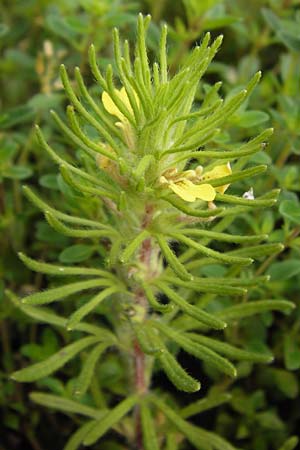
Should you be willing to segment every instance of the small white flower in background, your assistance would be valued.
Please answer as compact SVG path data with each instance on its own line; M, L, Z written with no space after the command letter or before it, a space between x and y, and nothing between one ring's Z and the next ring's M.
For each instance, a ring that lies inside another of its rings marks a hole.
M242 197L249 200L254 200L255 198L253 189L252 186L249 190L244 193Z

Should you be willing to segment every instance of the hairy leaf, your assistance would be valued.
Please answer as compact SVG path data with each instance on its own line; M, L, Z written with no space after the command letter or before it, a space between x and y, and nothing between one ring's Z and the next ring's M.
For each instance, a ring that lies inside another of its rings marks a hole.
M99 337L85 337L63 348L58 352L53 355L49 358L44 361L40 362L21 370L14 372L11 376L11 378L17 381L24 382L32 382L45 377L49 375L65 365L65 364L83 350L89 346L99 341Z

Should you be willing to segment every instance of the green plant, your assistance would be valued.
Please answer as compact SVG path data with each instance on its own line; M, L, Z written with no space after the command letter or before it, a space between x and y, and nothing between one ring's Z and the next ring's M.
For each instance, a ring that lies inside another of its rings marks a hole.
M73 160L52 150L38 127L37 134L40 145L59 166L65 187L67 212L61 212L40 199L28 186L24 188L25 195L43 212L50 226L67 237L92 240L88 250L80 243L69 252L69 260L78 261L78 251L90 251L90 264L86 266L64 266L35 261L21 253L20 258L31 270L67 279L45 291L32 293L20 302L12 293L8 293L12 301L24 312L37 320L62 329L62 336L67 345L47 359L13 373L16 381L33 382L49 376L79 354L84 356L78 376L72 383L73 399L66 395L57 396L42 392L34 392L30 397L38 403L72 414L78 413L88 418L69 439L65 450L77 449L81 443L92 446L112 428L122 437L113 441L105 438L107 448L126 448L123 444L147 450L180 448L186 440L197 449L228 450L235 448L218 435L188 422L187 418L227 401L230 397L220 388L206 397L183 408L168 394L151 387L152 374L162 369L177 389L190 393L200 390L200 382L185 371L176 357L180 348L202 361L205 369L214 376L236 377L243 368L230 360L266 363L272 362L272 354L239 348L226 342L238 320L271 310L289 312L294 304L277 298L261 299L256 288L268 280L268 276L251 276L248 267L254 260L282 251L280 243L261 243L267 240L266 234L249 235L249 229L242 234L235 233L234 221L255 208L271 207L276 201L278 190L271 190L254 199L248 179L263 173L267 166L251 164L251 156L263 149L272 132L269 128L247 142L229 142L221 131L224 123L237 115L260 79L259 71L244 89L230 93L224 102L219 94L221 84L197 86L222 42L222 36L209 45L210 35L206 34L201 43L186 58L181 68L173 78L168 77L166 46L166 26L161 30L159 63L149 64L145 40L150 18L139 15L134 64L127 40L121 53L118 31L114 31L115 62L122 89L115 89L112 65L108 66L104 77L97 66L94 47L90 47L90 63L93 74L103 92L101 103L91 96L84 83L79 69L74 70L79 93L75 92L63 65L61 78L72 105L67 108L69 127L53 112L54 120L77 150ZM118 367L119 375L115 381L101 378L101 370L107 361ZM73 304L57 305L57 315L43 306L70 296ZM248 301L236 303L234 298L243 298L250 287L254 287ZM225 193L234 182L236 195ZM82 212L77 216L71 214L75 204ZM85 290L98 290L93 296L86 296ZM93 311L94 315L90 322L82 321ZM224 339L219 338L220 331L224 331ZM75 275L81 279L69 282Z

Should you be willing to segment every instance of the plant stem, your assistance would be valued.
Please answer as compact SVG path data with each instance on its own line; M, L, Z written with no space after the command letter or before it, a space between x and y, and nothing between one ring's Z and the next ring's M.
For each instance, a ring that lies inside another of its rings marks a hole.
M133 342L134 374L134 386L135 392L142 396L146 394L148 389L148 381L146 375L146 357L139 344L136 338ZM142 428L141 421L140 408L137 404L135 411L135 436L136 450L144 450L143 443ZM144 307L146 316L147 301L145 297L143 291L139 290L136 293L136 303Z
M135 388L136 392L142 395L147 392L147 386L145 374L145 355L141 349L137 341L135 339L134 344L134 348L135 370ZM136 450L143 450L143 446L142 429L141 422L140 407L138 405L135 412L135 428Z
M134 386L137 393L142 396L146 394L148 390L149 380L146 374L146 357L137 340L135 338L133 342L134 354ZM148 268L150 272L152 247L151 238L147 238L142 242L139 258L141 263ZM140 410L139 406L137 406L135 412L135 434L136 450L144 450ZM137 289L135 296L135 303L144 309L144 316L142 320L145 320L147 313L147 309L148 303L145 297L143 290ZM153 207L148 205L145 208L145 214L142 223L142 228L146 228L151 220L153 212Z
M136 392L143 395L147 392L147 384L145 378L145 355L141 349L138 342L135 339L134 344L134 348L135 370L135 384Z

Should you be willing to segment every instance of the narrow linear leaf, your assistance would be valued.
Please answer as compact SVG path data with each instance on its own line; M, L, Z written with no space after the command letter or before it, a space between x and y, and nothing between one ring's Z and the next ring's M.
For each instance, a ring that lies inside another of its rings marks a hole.
M88 435L89 430L94 426L95 422L94 420L90 420L79 428L78 428L76 432L71 435L71 436L64 447L63 450L78 450L82 443L86 435Z
M98 116L101 122L105 124L105 127L109 130L111 134L115 135L120 141L125 142L124 138L115 125L112 120L108 118L105 110L100 108L98 104L94 100L92 96L90 95L88 90L85 84L82 76L79 67L75 67L75 77L82 96L90 105L95 112Z
M299 438L295 436L289 438L280 448L279 450L294 450L299 442Z
M166 435L166 445L165 450L178 450L180 445L178 441L178 433L174 432L168 432Z
M43 134L38 125L36 125L36 133L38 141L41 146L49 155L52 160L59 165L63 165L67 167L70 171L89 181L93 183L97 186L99 185L102 187L101 179L100 181L94 176L68 163L63 159L49 146L44 137Z
M190 280L193 278L192 275L187 272L185 268L180 262L174 253L173 253L165 239L160 235L155 235L155 237L158 243L163 255L172 269L181 279L186 280Z
M268 239L268 235L264 234L265 235L256 235L252 236L240 235L232 235L227 233L223 233L207 230L190 228L192 229L180 229L180 232L184 234L184 235L188 235L200 237L207 237L216 240L233 243L253 243Z
M11 291L7 290L6 294L14 305L18 309L28 316L39 322L46 323L62 328L66 328L68 319L64 317L55 314L47 308L36 307L22 304L20 301ZM104 341L108 341L112 343L116 343L116 338L111 332L106 329L102 327L86 323L80 323L73 329L79 331L80 331L97 336L99 340Z
M170 312L174 309L174 305L172 303L164 304L159 303L156 298L150 286L143 282L142 286L148 300L152 308L155 310L166 313Z
M178 413L165 404L163 401L154 396L150 399L165 415L170 422L186 437L191 444L195 446L196 449L203 450L236 450L232 445L222 438L214 433L206 431L199 427L192 425L180 417L179 413Z
M182 121L187 121L191 119L196 119L203 116L207 115L213 111L217 109L216 108L220 107L223 102L223 100L221 99L217 99L217 100L210 104L206 107L202 107L197 111L180 116L171 121L169 128L170 128L175 124ZM221 86L221 81L215 84L217 85Z
M151 18L150 14L144 17L140 12L138 16L137 34L136 55L140 58L142 71L144 83L146 88L150 90L151 86L151 77L148 59L146 44L146 34Z
M247 97L251 94L256 86L260 80L263 72L259 71L255 73L248 83L246 87L247 93Z
M54 395L37 392L31 392L30 395L30 399L35 402L43 406L64 412L68 413L72 413L79 414L92 418L99 419L99 416L103 416L108 410L99 410L69 399Z
M83 194L90 194L87 196L96 198L105 197L115 200L117 199L117 194L114 188L114 192L108 191L106 187L114 187L113 183L110 181L105 183L104 179L103 182L107 185L104 187L95 187L95 184L91 185L84 182L78 180L78 177L72 175L71 172L65 165L61 164L59 167L61 175L66 184L67 184L73 189ZM99 178L103 178L101 173L100 168L98 168ZM106 226L106 229L110 230L110 227Z
M103 229L103 225L99 222L91 220L69 215L55 209L50 206L45 202L38 197L27 185L22 187L24 193L28 199L30 201L39 209L43 211L49 211L53 215L58 218L70 223L89 226L100 229Z
M227 402L231 399L231 395L226 393L220 393L216 394L209 394L209 396L202 399L196 401L181 409L180 415L184 420L194 415L196 415L208 410L216 407L222 404Z
M61 64L60 71L61 79L67 94L76 109L88 123L96 129L100 133L113 149L119 155L120 149L116 142L112 137L110 133L102 125L95 117L86 110L75 94L69 79L65 66ZM114 102L115 99L112 97Z
M137 404L139 399L137 395L132 395L127 398L121 402L114 408L107 413L102 419L96 421L89 431L88 435L86 437L83 442L83 444L88 446L93 444L97 441L112 427L117 423Z
M261 149L261 145L266 145L267 140L271 137L274 132L274 128L267 128L267 129L263 131L258 135L254 138L248 141L248 142L241 146L241 149L242 151L246 149L254 148L259 147L257 148Z
M110 151L102 144L97 143L92 140L88 138L81 128L78 120L76 114L72 105L67 105L67 115L72 129L75 134L84 144L86 146L91 149L95 152L104 156L112 160L116 160L117 158L114 152Z
M192 208L188 206L183 202L173 197L169 196L167 197L163 197L162 199L170 204L187 215L190 216L202 218L214 217L219 215L220 213L224 211L224 208L206 209L208 210L198 209Z
M41 261L37 261L29 257L21 252L19 252L18 255L19 257L26 266L32 270L46 274L56 275L60 276L69 275L78 275L85 276L98 275L104 277L111 278L115 277L109 272L101 269L77 266L75 267L64 266L45 263Z
M267 170L267 166L265 165L262 165L236 172L230 175L214 179L209 180L209 184L213 186L213 187L217 187L232 183L238 181L255 176L259 175ZM197 184L201 185L208 182L204 180Z
M99 337L85 337L63 348L58 352L53 355L49 358L44 361L37 363L26 368L15 372L11 376L11 378L17 381L22 382L32 382L45 377L51 374L63 366L80 352L84 349L93 344L99 341Z
M226 321L230 321L269 311L276 310L282 312L286 314L290 313L295 307L294 303L288 301L282 300L258 300L260 301L255 301L230 307L223 310L217 313L219 318L220 317Z
M157 437L156 433L156 429L150 410L148 406L144 401L141 405L141 418L143 437L143 441L145 450L159 450L159 446Z
M147 154L140 160L136 168L133 172L133 177L137 180L138 180L145 175L145 173L149 167L150 166L155 163L155 160L153 155L151 154Z
M234 360L243 360L261 363L271 363L274 359L272 355L266 354L262 354L248 351L238 348L226 343L204 336L193 333L189 333L185 335L191 338L190 339L205 345L209 348L218 352Z
M263 244L256 246L250 246L243 248L241 248L227 252L228 257L232 255L234 256L238 255L239 256L248 257L248 261L249 260L253 261L253 259L282 252L284 246L280 243L276 243L272 244ZM186 267L190 270L194 269L196 267L200 267L209 265L215 263L215 258L210 257L206 257L200 259L191 261L188 263L186 263ZM236 212L232 215L240 214ZM233 207L229 209L234 209Z
M190 143L190 140L194 140L195 142L205 133L209 131L218 127L227 120L229 116L233 114L239 107L243 102L247 95L247 90L244 89L238 93L228 100L226 99L219 109L209 116L203 121L198 121L186 132L183 135L178 141L174 143L174 147L177 147L186 142Z
M105 79L102 75L100 71L97 63L97 59L95 46L92 43L89 48L89 63L93 74L95 78L99 84L102 88L102 89L107 91L107 85Z
M190 393L199 391L201 387L200 382L189 375L177 361L175 357L166 349L162 353L157 356L161 364L164 371L170 380L175 386L179 390Z
M45 213L45 217L50 226L58 232L62 234L70 237L93 238L101 238L99 237L111 238L112 236L116 236L117 233L112 229L97 230L83 229L73 229L66 226L52 214L46 211Z
M193 355L199 359L207 362L213 366L219 371L228 375L232 377L236 377L237 372L234 366L226 359L222 357L212 350L204 345L200 345L185 335L183 335L164 324L160 322L153 322L158 329L164 334L179 345L183 349L188 353Z
M56 112L50 109L50 113L52 116L57 125L60 129L72 142L86 153L91 156L95 156L95 152L82 141L79 138L60 118Z
M162 28L159 47L160 51L159 50L160 62L161 82L162 84L167 83L168 78L167 63L167 55L166 48L167 42L166 44L167 38L167 27L165 24Z
M80 399L86 392L90 385L95 369L97 363L102 354L106 349L109 345L106 343L100 343L99 345L95 346L88 356L84 362L80 373L75 383L74 390L74 398Z
M142 324L138 323L133 323L132 326L137 339L140 346L142 350L145 354L154 355L158 353L163 351L163 348L158 345L155 339L153 339L153 332L150 328L150 326L147 321Z
M129 108L121 100L116 93L116 88L113 81L113 69L111 64L108 64L106 72L107 92L111 98L113 102L119 110L125 117L132 126L134 127L136 126L134 114L132 107L130 112Z
M114 51L115 60L119 74L120 79L126 91L130 105L133 111L136 122L139 123L140 119L141 119L141 115L139 111L139 107L134 92L130 83L131 64L128 65L122 55L120 44L119 32L116 27L113 31L113 35ZM139 99L143 105L143 100L139 95Z
M158 288L160 288L164 294L168 296L170 300L171 300L183 311L203 324L215 329L222 329L226 328L227 324L222 320L206 312L195 306L188 303L183 299L175 292L171 289L165 284L160 282L155 282Z
M68 296L75 293L88 289L99 287L111 286L113 282L107 279L96 278L91 280L86 281L82 281L61 286L61 287L54 288L41 292L32 294L22 299L22 303L27 304L36 305L40 305L50 303L54 301L59 300Z
M256 276L252 278L227 278L223 280L222 281L231 285L236 286L242 286L249 287L256 286L264 284L270 281L270 277L269 275L265 275L263 276ZM214 279L216 283L218 279L218 278L209 277L208 280L212 283Z
M120 256L120 260L121 262L126 263L132 255L138 248L142 243L148 236L149 234L147 230L142 230L127 246Z
M227 217L231 216L236 217L240 216L244 213L250 212L249 211L249 206L243 206L237 205L239 206L227 207L229 208L224 208L222 212L220 212L219 217L224 218L222 217Z
M204 146L208 142L212 141L220 132L220 128L214 128L212 129L208 128L204 128L201 132L197 134L195 140L189 140L187 144L176 147L175 146L163 151L161 155L163 157L169 154L175 154L186 153L187 151L194 152L198 148ZM180 103L180 98L178 98L176 103ZM182 97L184 94L182 91ZM220 102L219 105L223 103Z
M164 282L187 288L193 288L195 291L200 292L206 291L206 288L212 286L212 292L220 293L221 294L226 292L238 295L242 294L246 292L246 290L240 288L236 290L232 287L237 286L241 286L245 287L252 286L257 286L258 284L267 283L270 279L270 275L251 278L239 278L207 277L194 277L193 282L186 282L178 279L172 276L166 276L159 278ZM226 289L230 286L232 290L226 291ZM225 291L221 291L224 287ZM204 286L204 289L201 288Z
M231 150L233 151L225 150L226 151L215 150L199 150L195 151L191 150L190 152L184 152L184 154L179 157L178 156L174 162L173 160L173 166L180 162L189 159L195 158L198 160L203 160L215 158L218 159L225 159L226 161L230 161L245 156L249 156L262 150L262 146L255 148Z
M69 320L67 324L67 328L68 330L72 330L83 318L97 307L104 300L108 297L117 292L121 289L117 287L111 287L104 290L98 294L78 309L71 315Z
M175 239L187 245L188 247L193 248L199 252L199 253L203 254L208 257L211 257L224 263L229 264L236 264L247 265L252 264L253 260L249 258L239 257L229 255L225 253L221 253L203 245L179 233L168 233L170 237Z
M250 155L264 149L266 143L265 141L273 134L274 130L273 128L269 128L264 131L256 137L240 147L235 150L228 150L222 151L218 150L214 151L208 150L199 150L195 152L191 152L190 154L186 154L179 158L173 163L179 162L188 158L211 158L226 159L227 161L231 159Z
M275 243L273 244L262 244L257 246L253 246L245 248L242 248L235 250L229 252L230 255L237 255L246 256L246 255L250 257L257 258L268 255L275 254L280 252L284 249L284 245L283 245L279 243Z
M198 276L196 281L186 282L182 280L176 279L173 277L166 276L161 278L161 280L176 286L180 286L184 287L188 289L192 289L197 292L204 292L217 294L224 295L233 295L233 296L246 294L247 290L239 287L230 286L230 280L219 278L211 279L205 278L199 278ZM234 279L236 284L240 280Z
M231 195L225 194L221 194L217 193L215 199L216 201L225 202L230 204L243 205L253 207L267 207L271 206L275 204L277 200L276 198L268 199L248 199Z

